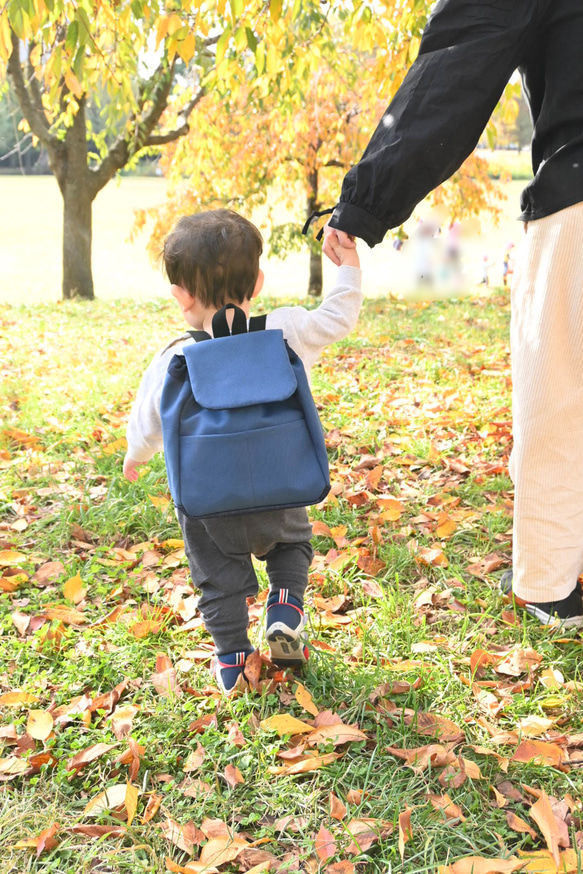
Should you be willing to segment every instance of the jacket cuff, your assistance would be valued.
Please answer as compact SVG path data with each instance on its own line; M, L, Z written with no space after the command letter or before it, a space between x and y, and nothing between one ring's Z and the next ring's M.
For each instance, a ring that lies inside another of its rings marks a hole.
M342 201L337 204L329 223L330 227L334 228L363 239L371 248L382 241L388 229L386 225L370 213L358 206Z

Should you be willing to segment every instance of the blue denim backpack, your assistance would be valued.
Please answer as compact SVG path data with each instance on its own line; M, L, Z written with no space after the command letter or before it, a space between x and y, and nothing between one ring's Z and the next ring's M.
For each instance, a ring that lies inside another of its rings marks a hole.
M302 362L285 341L281 329L265 330L266 316L251 318L248 331L245 313L230 303L215 314L212 324L213 337L202 331L190 332L197 343L188 345L170 361L161 399L161 415L166 465L171 495L176 506L189 516L197 518L264 510L306 506L322 501L330 489L329 470L323 432ZM235 310L230 332L225 312Z

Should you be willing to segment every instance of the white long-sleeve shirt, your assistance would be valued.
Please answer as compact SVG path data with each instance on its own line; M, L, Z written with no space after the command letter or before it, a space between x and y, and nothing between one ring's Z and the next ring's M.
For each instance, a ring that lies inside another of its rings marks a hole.
M335 285L316 310L308 310L300 306L278 308L267 315L266 329L281 329L290 346L302 361L309 380L311 369L324 347L341 339L355 328L362 302L361 279L361 269L349 266L340 266ZM186 333L156 355L144 374L131 412L127 430L128 454L135 462L146 462L163 449L163 443L160 410L161 395L169 363L175 354L179 354L184 346L195 341Z

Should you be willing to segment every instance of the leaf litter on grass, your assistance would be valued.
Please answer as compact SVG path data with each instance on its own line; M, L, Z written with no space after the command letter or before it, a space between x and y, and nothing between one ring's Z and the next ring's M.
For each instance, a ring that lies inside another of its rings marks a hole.
M84 842L89 857L104 840L113 870L127 871L121 847L176 871L281 870L379 873L403 859L407 872L441 870L450 874L495 871L574 871L583 838L581 798L580 641L550 633L505 607L490 587L510 561L512 493L506 473L510 436L506 298L425 306L368 302L357 335L325 355L315 374L316 396L322 401L331 457L332 491L312 513L316 551L309 588L311 666L301 679L275 667L258 648L249 667L250 689L224 702L206 672L212 650L187 573L183 542L169 512L162 464L155 459L131 487L120 478L124 423L142 364L139 342L119 346L128 314L116 312L118 324L104 321L103 346L122 348L128 366L120 396L119 368L108 377L107 355L103 359L99 396L87 390L81 411L78 384L95 370L80 368L73 381L51 366L37 388L23 385L0 446L5 479L0 534L0 592L9 620L0 639L0 783L11 798L20 792L39 813L36 831L24 820L10 852L58 857L67 867L69 834ZM75 306L52 314L63 337L80 344ZM34 412L30 402L60 379L61 399L53 412ZM265 608L265 579L261 571L261 592L249 605L252 634L259 636ZM33 795L38 779L57 806L46 814ZM93 823L78 822L86 808Z

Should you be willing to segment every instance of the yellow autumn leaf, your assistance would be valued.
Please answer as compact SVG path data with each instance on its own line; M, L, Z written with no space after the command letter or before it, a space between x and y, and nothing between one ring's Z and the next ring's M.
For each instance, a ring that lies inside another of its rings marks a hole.
M83 582L79 574L76 575L68 579L63 586L63 594L66 599L76 604L83 600L87 591L83 586Z
M263 730L275 730L280 736L289 735L294 735L313 732L314 728L306 723L299 720L288 714L277 714L259 723Z
M302 708L314 716L318 715L319 711L317 707L314 703L310 692L300 683L298 683L295 693L296 700Z
M37 740L43 741L47 739L53 730L54 722L52 714L47 711L41 710L30 710L27 722L27 733Z

